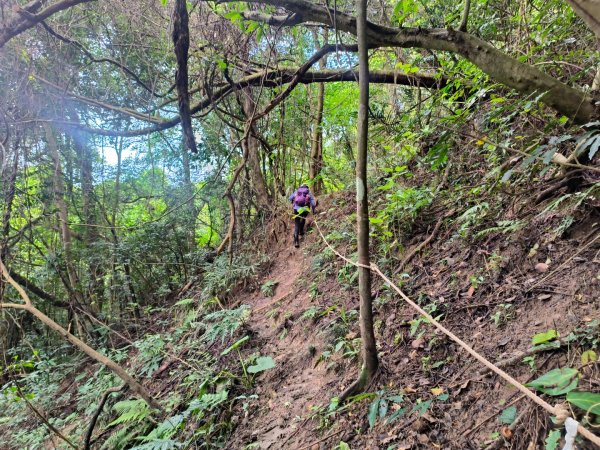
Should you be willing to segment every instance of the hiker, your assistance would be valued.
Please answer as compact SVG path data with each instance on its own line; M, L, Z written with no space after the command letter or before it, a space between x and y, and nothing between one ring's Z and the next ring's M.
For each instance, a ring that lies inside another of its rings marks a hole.
M294 234L294 245L297 249L299 246L299 237L304 235L304 230L306 218L309 212L309 206L315 214L316 202L307 185L303 184L289 197L289 201L292 202L292 206L294 214L295 225Z

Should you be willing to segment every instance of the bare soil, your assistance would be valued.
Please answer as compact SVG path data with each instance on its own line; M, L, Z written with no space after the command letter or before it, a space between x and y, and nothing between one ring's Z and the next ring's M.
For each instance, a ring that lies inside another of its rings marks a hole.
M553 426L547 413L523 398L518 391L495 376L480 373L481 366L450 341L424 324L412 335L410 324L419 317L376 279L374 285L376 330L382 371L368 391L401 394L409 408L432 401L425 414L408 414L390 424L379 418L372 429L366 417L372 398L356 402L349 409L328 416L326 407L358 374L357 356L344 358L332 349L337 337L335 325L341 325L340 313L358 309L357 291L350 280L339 282L344 263L323 253L325 246L314 228L298 250L292 248L291 235L274 256L275 264L260 282L279 282L272 299L255 292L243 301L254 308L249 325L265 344L260 353L273 356L278 366L259 377L256 390L259 405L241 419L227 448L296 449L335 449L343 439L352 449L543 449L545 436ZM456 237L456 229L449 225L404 269L411 277L404 284L407 294L424 305L435 305L443 323L491 361L502 361L530 348L533 334L555 328L563 337L574 331L579 337L568 347L535 354L533 368L519 360L505 369L523 384L556 367L577 367L581 372L580 390L600 391L599 364L581 364L581 352L598 345L599 329L586 327L600 317L598 297L600 258L600 217L595 206L583 207L575 221L560 238L553 233L560 218L540 220L539 209L506 207L506 215L526 221L526 226L517 233L497 234L472 242ZM327 199L322 206L326 233L340 228L352 210L351 199L340 194ZM497 419L509 405L517 408L518 420L510 430ZM415 246L427 238L436 220L434 215L430 224L417 228L411 243ZM359 335L356 315L344 337L349 343ZM313 318L301 317L311 307L323 314ZM349 244L340 242L338 250L346 254L351 251ZM548 263L547 271L535 270L539 262ZM447 399L438 401L439 391L449 395ZM326 263L316 265L315 258L325 259ZM390 414L401 406L390 404ZM589 443L582 442L579 448L592 448ZM395 279L402 284L400 273Z

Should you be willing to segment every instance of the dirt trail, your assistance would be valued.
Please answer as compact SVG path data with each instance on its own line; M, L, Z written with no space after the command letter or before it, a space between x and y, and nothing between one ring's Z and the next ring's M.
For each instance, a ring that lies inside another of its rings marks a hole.
M264 283L269 280L278 282L275 294L271 299L258 293L248 301L253 309L249 325L265 344L260 354L272 356L277 364L276 368L268 371L259 378L256 392L259 397L259 407L242 421L229 448L242 448L252 442L261 449L300 448L307 444L307 434L312 427L304 423L313 405L321 405L329 401L332 389L340 378L326 371L324 365L315 366L316 359L325 346L322 335L311 330L311 320L301 320L300 316L312 305L309 290L309 282L302 278L304 273L309 273L311 264L310 258L304 254L305 242L298 250L291 247L281 250L275 259L276 263L260 282Z

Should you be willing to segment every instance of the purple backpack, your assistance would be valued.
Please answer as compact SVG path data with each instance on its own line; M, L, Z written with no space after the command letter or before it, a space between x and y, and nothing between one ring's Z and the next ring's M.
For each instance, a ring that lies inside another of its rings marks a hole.
M305 207L310 205L310 199L309 188L307 187L299 187L294 198L294 204L301 207Z

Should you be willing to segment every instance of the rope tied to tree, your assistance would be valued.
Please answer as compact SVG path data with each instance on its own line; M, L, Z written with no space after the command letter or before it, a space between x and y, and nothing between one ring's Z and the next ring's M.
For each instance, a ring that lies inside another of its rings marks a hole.
M321 237L329 249L333 251L336 255L348 263L354 266L370 269L383 279L383 281L400 295L403 300L424 317L436 328L460 346L478 361L492 371L523 393L528 398L543 408L555 417L556 422L560 425L564 424L567 433L565 437L566 443L562 450L572 450L575 437L578 432L583 436L595 444L600 447L600 437L594 434L576 421L570 416L570 412L564 404L557 404L553 406L544 400L510 375L495 365L477 352L468 344L438 322L428 313L412 300L378 268L376 264L372 263L368 265L353 261L341 254L333 247L332 247L323 234L316 218L314 222Z

